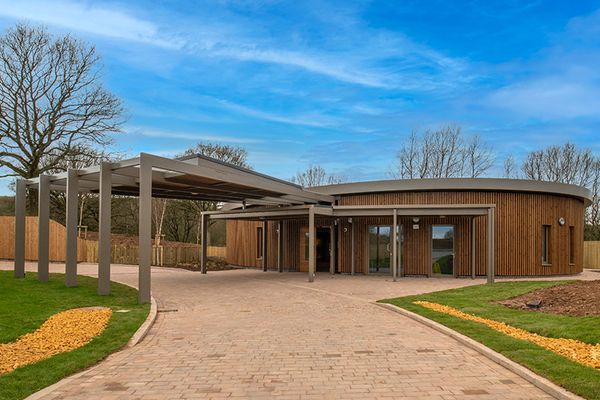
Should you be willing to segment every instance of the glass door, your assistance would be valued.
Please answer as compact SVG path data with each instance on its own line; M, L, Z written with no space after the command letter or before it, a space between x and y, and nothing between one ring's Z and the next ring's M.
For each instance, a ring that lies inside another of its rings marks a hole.
M449 276L454 276L454 226L450 225L434 225L432 228L432 275Z
M369 226L369 273L376 273L391 274L391 226L384 226L377 225L373 226Z

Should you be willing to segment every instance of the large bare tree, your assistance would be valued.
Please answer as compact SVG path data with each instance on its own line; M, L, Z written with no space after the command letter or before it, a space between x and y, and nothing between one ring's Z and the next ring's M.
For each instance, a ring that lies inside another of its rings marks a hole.
M109 133L120 131L123 110L120 100L104 88L100 82L100 71L99 58L94 47L68 36L52 36L44 27L35 27L25 24L19 24L0 35L0 177L20 176L30 178L59 169L65 158L73 156L78 150L109 143L110 139Z
M522 171L526 178L536 180L573 184L586 187L592 192L593 201L586 211L586 238L600 240L600 157L595 155L590 148L579 148L570 142L562 146L554 145L535 151L529 152L521 167Z
M395 163L390 170L393 177L405 179L430 178L467 177L479 177L485 174L493 165L495 158L493 150L488 144L484 143L478 135L470 136L465 136L460 125L449 125L433 130L427 130L421 133L414 130L404 142L397 154Z
M341 183L348 181L345 177L328 173L321 165L310 165L306 170L297 172L295 176L291 178L291 181L300 185L303 187L311 187Z

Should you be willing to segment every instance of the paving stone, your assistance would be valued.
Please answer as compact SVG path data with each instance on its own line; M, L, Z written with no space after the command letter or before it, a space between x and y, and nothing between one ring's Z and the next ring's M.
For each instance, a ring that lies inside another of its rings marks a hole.
M242 270L210 272L206 275L183 270L152 268L153 294L162 309L177 309L177 312L159 313L157 320L145 339L135 347L110 356L94 368L48 394L48 399L113 399L122 398L167 399L277 398L286 399L390 399L394 398L443 399L468 398L537 399L550 397L515 374L446 336L409 319L372 304L374 300L465 286L484 282L470 279L425 279L405 278L393 283L388 277L318 275L314 284L307 283L305 274ZM137 280L137 267L113 265L112 279L135 285ZM79 273L94 275L98 266L80 264ZM51 264L51 272L64 272L64 265ZM10 264L2 260L0 268L9 268Z

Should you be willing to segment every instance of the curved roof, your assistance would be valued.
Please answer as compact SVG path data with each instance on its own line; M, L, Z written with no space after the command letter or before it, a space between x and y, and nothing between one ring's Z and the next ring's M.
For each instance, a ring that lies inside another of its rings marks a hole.
M489 178L446 178L440 179L427 178L421 179L384 180L348 183L312 187L308 190L327 195L340 195L396 191L492 191L545 193L563 195L582 199L587 207L592 201L591 192L586 188L575 185L560 183L530 180Z

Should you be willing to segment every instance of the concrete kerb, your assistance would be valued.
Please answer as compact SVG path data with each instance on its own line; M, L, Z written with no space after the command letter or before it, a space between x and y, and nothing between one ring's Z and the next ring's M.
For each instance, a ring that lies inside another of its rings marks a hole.
M151 297L151 303L149 314L144 322L132 336L125 347L115 353L110 354L109 356L117 356L125 350L127 350L135 346L142 341L142 339L146 336L156 319L157 315L157 303L154 297ZM25 400L40 400L59 388L70 383L81 376L92 371L98 367L102 361L84 370L69 376L43 389L28 396Z
M464 345L476 351L489 359L506 368L529 382L545 392L549 395L562 400L582 400L583 398L572 393L545 378L541 377L525 367L513 361L478 342L447 327L441 324L412 312L388 303L373 303L383 308L410 318L452 338Z

